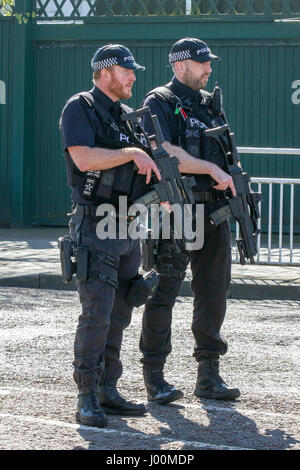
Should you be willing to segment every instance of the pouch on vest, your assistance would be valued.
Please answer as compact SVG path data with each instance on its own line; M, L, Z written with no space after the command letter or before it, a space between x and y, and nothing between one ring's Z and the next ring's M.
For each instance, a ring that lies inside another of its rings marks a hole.
M133 181L135 177L135 171L134 171L132 162L128 162L128 163L122 165L116 168L116 175L114 185L114 191L118 192L123 194L130 195L132 190Z
M191 155L196 158L200 158L201 151L200 140L201 136L200 135L200 129L196 129L190 128L187 127L185 131L185 138L186 146L185 144L186 150L190 155Z

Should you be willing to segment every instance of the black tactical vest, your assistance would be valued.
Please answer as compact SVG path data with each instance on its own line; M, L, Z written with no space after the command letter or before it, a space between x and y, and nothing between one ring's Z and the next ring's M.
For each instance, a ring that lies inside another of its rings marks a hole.
M132 161L114 168L105 170L82 172L75 165L68 151L64 150L67 173L67 183L72 188L76 187L81 198L95 204L108 203L117 207L119 196L127 196L129 204L143 194L149 191L149 186L145 182L146 180L145 175L139 175L134 169L134 165ZM116 123L112 116L104 109L99 106L90 92L83 92L78 94L80 104L84 109L91 124L94 128L95 122L95 115L101 122L105 135L99 136L95 132L95 147L99 147L113 149L118 149L128 147L138 147L147 152L149 148L145 136L141 133L137 127L133 128L128 122ZM133 111L128 106L121 104L122 111L125 113Z
M202 101L196 104L186 97L179 97L175 95L168 84L150 91L146 96L154 94L159 99L171 105L178 118L178 125L179 131L177 140L170 143L183 147L192 157L203 159L211 162L217 165L225 171L225 163L223 155L216 140L208 137L202 131L224 125L224 121L221 116L215 114L212 109L212 94L202 90L200 90ZM214 183L210 175L194 175L197 183L193 190L197 191L210 189Z

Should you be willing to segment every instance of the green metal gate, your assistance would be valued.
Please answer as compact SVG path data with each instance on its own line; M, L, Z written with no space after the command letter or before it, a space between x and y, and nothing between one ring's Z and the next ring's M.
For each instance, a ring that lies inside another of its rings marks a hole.
M145 93L156 85L164 83L172 77L171 68L167 67L169 50L172 44L181 37L190 36L206 40L213 51L223 58L215 65L207 90L211 90L216 79L223 89L228 117L239 146L284 147L300 147L299 119L300 113L300 23L273 20L300 15L300 0L288 3L279 1L249 2L243 1L147 1L101 1L85 0L79 1L37 0L37 17L25 25L0 17L0 38L5 25L11 29L10 36L15 38L9 69L0 61L0 79L6 83L7 104L0 106L0 130L1 168L6 169L5 177L1 172L3 182L0 212L0 223L17 226L37 224L44 225L60 225L66 223L66 214L70 208L69 191L66 186L65 170L58 127L59 116L64 103L73 93L92 88L90 60L97 47L109 42L125 43L134 53L138 61L146 66L146 72L138 72L133 97L128 104L138 108ZM254 176L300 177L300 157L243 156L243 166ZM26 0L16 4L29 12L31 2ZM295 217L296 230L300 231L299 202ZM74 23L57 23L65 19ZM14 101L18 96L19 104Z
M11 169L8 156L11 155L11 150L12 135L11 131L12 127L12 111L8 104L12 102L12 98L8 84L12 74L12 69L10 59L12 52L12 43L14 22L9 17L0 21L0 44L5 46L0 56L0 207L1 221L2 225L10 225L11 205L11 196L9 183L11 180Z

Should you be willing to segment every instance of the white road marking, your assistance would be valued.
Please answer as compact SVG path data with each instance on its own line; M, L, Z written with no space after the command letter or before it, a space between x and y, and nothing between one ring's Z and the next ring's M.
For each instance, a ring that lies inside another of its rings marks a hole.
M291 418L299 419L299 414L295 413L290 413L286 411L280 412L267 411L266 409L258 409L236 408L225 407L210 405L205 405L189 403L183 403L179 401L170 406L170 408L177 405L189 409L189 408L207 411L211 411L233 413L258 414L263 414L265 416ZM62 396L76 399L77 395L76 390L73 394L71 391L69 392L58 391L54 390L38 389L24 387L14 388L13 389L7 388L0 389L0 396L5 396L13 394L22 393L34 393L50 395L55 396ZM161 406L153 403L149 403L149 407L156 406ZM145 403L142 401L137 401L136 399L136 403Z
M141 438L145 440L152 439L159 442L170 443L179 443L185 445L191 445L195 447L212 449L217 450L255 450L255 449L231 446L210 444L211 443L196 441L187 441L183 440L166 438L154 435L147 435L137 432L129 432L116 429L99 428L81 425L54 420L36 417L20 415L15 415L0 413L0 417L29 423L53 426L77 430L81 429L103 434L117 434L118 436L133 437Z

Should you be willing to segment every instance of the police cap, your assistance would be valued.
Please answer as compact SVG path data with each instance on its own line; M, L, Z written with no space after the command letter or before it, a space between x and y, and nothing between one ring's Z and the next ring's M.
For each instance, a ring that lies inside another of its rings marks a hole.
M176 42L173 46L169 55L169 62L171 63L188 59L203 63L209 61L213 59L220 60L220 58L212 53L208 46L205 42L195 38L183 38Z
M132 53L129 49L122 45L116 44L108 44L98 49L94 55L91 62L92 69L95 71L104 69L116 65L129 69L137 69L144 70L146 68L136 63Z

